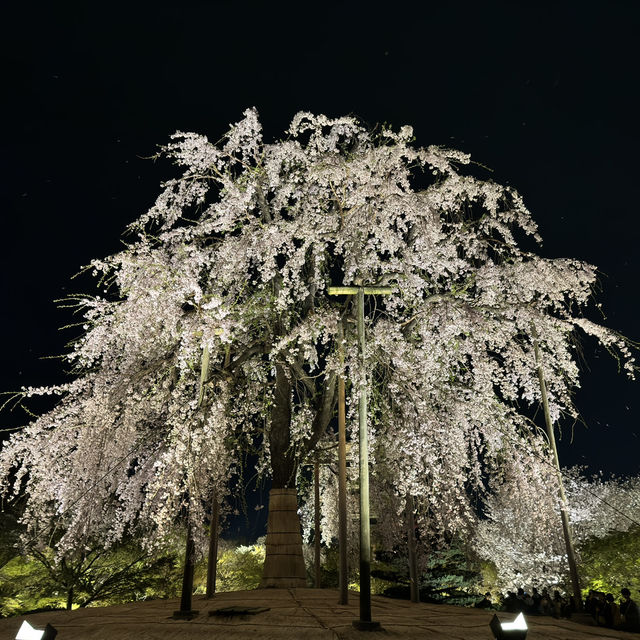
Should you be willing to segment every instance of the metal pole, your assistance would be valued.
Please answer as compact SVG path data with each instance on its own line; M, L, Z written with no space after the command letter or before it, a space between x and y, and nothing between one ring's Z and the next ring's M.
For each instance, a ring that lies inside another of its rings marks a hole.
M338 418L339 448L338 452L339 464L338 487L339 543L339 597L338 604L344 605L348 604L348 575L347 552L347 511L346 488L346 421L345 398L345 378L340 374L338 381ZM339 360L341 369L344 365L344 348L343 344L344 334L341 322L339 326L338 337L339 342L338 347Z
M314 548L315 554L314 561L315 587L320 589L320 504L319 473L319 460L316 453L314 464Z
M532 324L532 332L534 351L542 400L547 434L553 454L558 482L562 525L572 584L574 603L577 611L582 611L582 601L579 577L570 527L566 496L564 490L553 426L550 415L546 385L542 368L536 328Z

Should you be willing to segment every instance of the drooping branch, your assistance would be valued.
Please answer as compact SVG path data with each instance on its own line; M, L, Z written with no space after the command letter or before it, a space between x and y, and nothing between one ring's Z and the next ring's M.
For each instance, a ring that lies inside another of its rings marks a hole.
M311 434L304 442L301 452L301 456L304 457L312 452L317 443L325 433L337 405L337 383L338 377L335 372L331 372L327 379L322 393L316 405L316 412L312 423Z

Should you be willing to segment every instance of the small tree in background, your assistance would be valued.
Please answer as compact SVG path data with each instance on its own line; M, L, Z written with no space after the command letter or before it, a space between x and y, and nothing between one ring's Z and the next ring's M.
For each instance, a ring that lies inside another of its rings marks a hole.
M0 613L5 616L19 614L39 609L84 607L95 605L108 605L152 598L174 597L181 568L178 554L164 553L151 557L134 543L128 542L108 550L100 549L89 550L57 561L53 549L34 550L29 554L16 556L0 570Z
M553 489L555 472L549 461L533 458L527 462L532 469L527 472L522 469L499 484L487 502L486 517L479 522L473 545L478 556L491 562L496 568L496 588L503 591L526 586L540 588L553 585L566 586L567 578L564 545L558 526L558 507ZM614 585L623 574L630 579L638 558L632 554L636 537L636 523L640 521L640 478L614 478L605 481L599 476L587 478L580 474L579 468L565 471L571 521L586 583L593 585L598 581ZM624 542L629 553L613 561L613 554L607 554L615 541ZM611 577L606 577L605 565L611 562Z

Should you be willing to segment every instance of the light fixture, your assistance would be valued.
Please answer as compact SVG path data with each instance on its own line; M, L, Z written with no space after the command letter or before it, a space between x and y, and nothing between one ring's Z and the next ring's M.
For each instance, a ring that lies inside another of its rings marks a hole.
M50 624L46 625L45 629L35 629L26 621L24 621L16 636L16 640L53 640L57 634L57 630L53 628Z
M501 622L495 614L490 623L490 627L496 640L525 640L528 628L523 613L519 613L515 620L511 622Z

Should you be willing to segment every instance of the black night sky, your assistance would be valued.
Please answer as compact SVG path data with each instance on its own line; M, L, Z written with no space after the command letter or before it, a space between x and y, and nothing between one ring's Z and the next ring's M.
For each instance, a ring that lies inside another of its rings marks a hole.
M0 180L2 216L0 264L3 344L0 391L63 381L61 362L39 358L62 353L74 331L57 329L75 320L52 301L74 291L92 291L92 278L69 279L90 260L119 250L124 227L153 204L161 180L173 176L171 165L145 160L176 130L201 132L215 140L252 105L258 108L267 141L280 137L297 110L335 115L355 114L368 123L412 124L419 145L444 144L472 153L472 159L493 169L492 179L517 187L541 228L544 257L577 257L600 267L605 324L640 341L638 176L639 127L637 35L640 31L640 5L609 0L600 2L369 3L163 2L124 5L92 2L23 3L4 13L2 31L3 124ZM607 473L638 474L640 443L638 385L618 373L615 361L586 341L586 367L577 403L586 424L569 425L564 423L560 449L563 465L582 464ZM1 414L0 428L26 422L26 414Z

